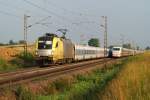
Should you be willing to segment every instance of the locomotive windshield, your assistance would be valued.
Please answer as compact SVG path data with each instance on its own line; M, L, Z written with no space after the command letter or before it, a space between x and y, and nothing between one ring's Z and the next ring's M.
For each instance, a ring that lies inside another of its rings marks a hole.
M113 48L114 51L120 51L120 48Z
M38 49L52 49L52 39L54 38L50 37L40 37L38 43Z

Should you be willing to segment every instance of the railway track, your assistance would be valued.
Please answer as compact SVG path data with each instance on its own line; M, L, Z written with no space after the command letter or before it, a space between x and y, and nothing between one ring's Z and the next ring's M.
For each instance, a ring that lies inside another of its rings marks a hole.
M104 61L108 62L109 61L114 59L106 58L104 59L100 59L89 61L76 63L63 65L57 66L55 66L44 68L31 69L29 70L30 69L20 71L7 73L1 74L0 75L0 87L3 87L17 84L27 82L33 80L37 78L43 78L47 77L52 78L56 77L60 75L72 72L80 70L84 70L84 69L92 67L97 65L104 64Z

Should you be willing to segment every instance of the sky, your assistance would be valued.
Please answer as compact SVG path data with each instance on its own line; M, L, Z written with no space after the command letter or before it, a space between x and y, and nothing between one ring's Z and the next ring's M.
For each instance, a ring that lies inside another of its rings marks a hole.
M132 43L141 47L141 48L145 48L146 46L150 46L150 33L149 35L150 30L149 25L150 27L150 0L0 0L0 42L6 43L10 40L18 41L23 39L23 30L24 26L23 22L24 14L31 16L28 20L28 25L34 25L28 29L28 42L34 42L37 38L45 33L49 32L58 34L60 37L61 33L56 30L63 28L68 29L67 36L69 38L75 43L79 44L82 43L87 43L88 39L96 37L100 39L101 47L103 44L103 29L100 27L103 22L101 16L108 16L108 45L114 45L121 44L121 40L124 40L124 43Z

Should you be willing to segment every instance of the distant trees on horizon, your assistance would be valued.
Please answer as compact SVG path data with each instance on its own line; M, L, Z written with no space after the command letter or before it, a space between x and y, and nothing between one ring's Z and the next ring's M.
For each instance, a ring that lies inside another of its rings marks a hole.
M148 46L144 49L146 50L150 50L150 46Z
M10 39L8 43L0 43L0 46L12 45L23 44L26 42L24 40L20 40L17 42L11 39L11 41Z

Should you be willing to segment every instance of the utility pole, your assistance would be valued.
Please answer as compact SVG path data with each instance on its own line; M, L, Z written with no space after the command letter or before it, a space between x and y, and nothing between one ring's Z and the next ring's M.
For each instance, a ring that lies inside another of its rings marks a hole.
M107 43L107 16L102 16L103 24L101 26L104 30L104 57L108 56L107 55L107 46L108 48Z
M107 16L102 16L102 20L103 22L101 26L103 28L104 36L104 57L108 56L107 55ZM107 63L105 57L104 60L104 67L105 65L104 70L107 66Z
M27 37L28 34L27 28L28 29L27 23L27 19L31 16L24 15L24 55L27 55L28 48L27 39L28 35Z

